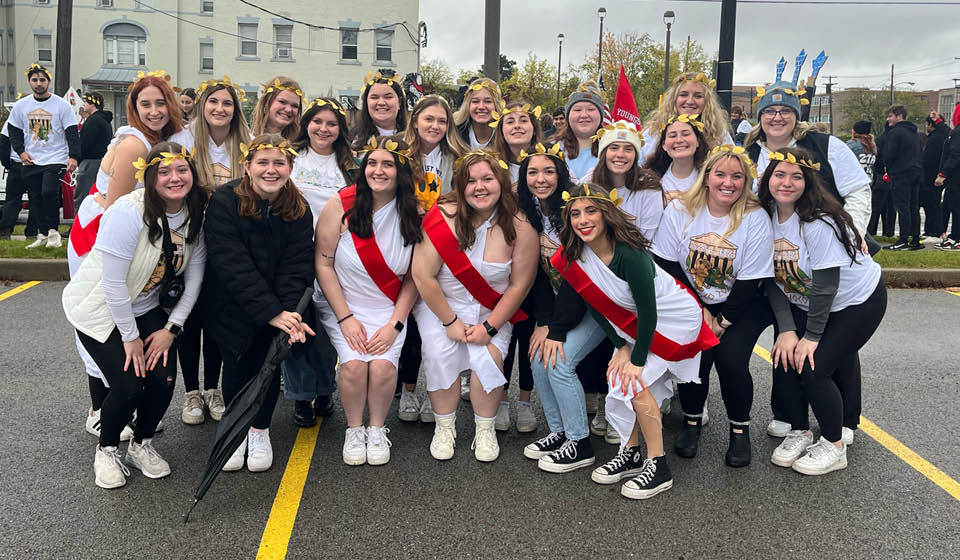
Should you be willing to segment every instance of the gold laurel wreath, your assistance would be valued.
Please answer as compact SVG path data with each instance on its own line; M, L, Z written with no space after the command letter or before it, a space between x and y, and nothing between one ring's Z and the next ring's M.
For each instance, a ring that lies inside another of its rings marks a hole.
M160 155L155 157L148 162L141 157L132 164L137 171L135 175L136 180L142 182L144 178L146 170L150 167L158 164L164 167L171 165L174 161L179 159L188 160L192 160L194 153L192 149L189 153L185 147L181 146L181 152L161 152Z

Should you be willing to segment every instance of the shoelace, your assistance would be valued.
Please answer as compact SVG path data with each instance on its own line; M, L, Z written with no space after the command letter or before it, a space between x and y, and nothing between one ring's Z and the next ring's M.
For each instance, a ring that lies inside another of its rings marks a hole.
M788 434L785 439L781 446L785 451L793 452L802 445L805 440L805 435L801 433L801 434L792 435Z
M455 432L453 428L444 427L440 427L435 433L435 437L438 441L438 444L445 445L450 444L456 446ZM437 426L441 426L438 423Z
M619 453L604 466L608 472L615 472L619 470L631 460L632 452L625 446Z
M225 408L225 404L222 395L219 391L214 391L209 394L210 402L208 406L211 408Z
M644 486L650 483L653 479L656 473L656 465L653 460L648 458L643 462L641 473L637 475L634 480L641 486Z
M367 445L366 444L366 431L362 428L357 429L349 429L347 432L347 436L346 447L353 448Z
M384 427L382 428L370 427L372 428L368 433L368 443L372 446L381 446L386 445L387 447L391 447L392 443L386 435L390 432L389 428Z
M202 409L204 406L204 402L202 398L198 395L189 395L186 400L186 406L189 408L198 408Z
M471 449L477 449L478 444L492 447L497 446L495 432L492 430L478 430L472 443Z
M834 447L830 444L819 441L809 446L806 449L811 459L819 460L826 456L831 450L826 446Z
M252 431L249 436L248 451L248 456L256 452L265 452L267 447L267 443L269 440L266 431Z
M573 440L566 440L561 447L552 453L555 459L559 459L565 457L572 460L577 457L577 442Z
M108 454L114 462L121 470L125 476L130 476L130 471L124 463L120 458L118 449L114 449L113 451L106 451L101 448L101 450Z
M401 397L400 409L404 411L416 411L418 412L420 408L416 400L415 396L411 394L408 398L407 393L403 393Z
M544 437L536 441L536 445L542 448L547 447L552 445L558 441L562 438L562 434L557 432L552 432Z

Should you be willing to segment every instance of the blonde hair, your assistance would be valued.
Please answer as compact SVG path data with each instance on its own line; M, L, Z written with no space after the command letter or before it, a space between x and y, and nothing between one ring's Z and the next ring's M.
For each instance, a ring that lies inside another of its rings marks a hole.
M678 116L676 105L677 94L683 85L691 82L699 84L705 91L705 103L699 119L704 125L704 136L710 148L723 144L729 132L729 118L726 111L721 107L718 97L714 89L701 81L695 79L696 73L688 72L677 77L664 95L662 103L646 117L645 124L647 130L658 131L668 123L669 119Z
M749 148L755 143L759 141L766 141L766 136L759 122L751 130L746 137L743 145L745 149ZM806 121L801 121L798 119L793 130L792 135L795 140L802 140L808 132L815 131L814 125Z
M737 161L740 166L744 176L744 186L739 199L732 206L728 214L730 221L729 227L722 235L723 239L737 230L741 223L744 216L751 212L762 209L757 195L753 193L750 182L752 178L752 169L746 162L750 160L745 154L737 155L728 151L719 151L709 156L700 172L694 185L687 191L678 197L691 217L696 217L700 212L708 211L706 207L710 189L707 185L707 178L714 167L729 159Z
M264 85L265 93L259 98L253 112L252 134L256 136L266 133L269 109L276 97L283 91L290 91L296 94L301 88L298 82L288 77L278 76ZM299 93L300 102L297 117L281 131L281 135L288 141L293 141L297 135L300 119L303 109L303 96ZM271 87L278 81L281 87L268 92L266 90Z
M454 125L458 127L471 121L470 112L470 102L475 93L481 90L468 89L460 106L454 114ZM490 89L486 87L479 89L488 89L494 100L494 110L501 114L503 110L504 103L499 91ZM470 84L471 87L481 82L486 81L490 82L499 90L499 84L489 78L480 77L473 80Z
M457 131L454 121L453 112L448 102L440 96L435 94L431 94L421 98L417 103L411 113L410 122L403 134L403 139L408 145L410 149L411 159L415 160L413 165L423 165L416 156L423 155L420 138L414 126L421 113L430 107L439 106L443 109L448 121L447 130L444 137L440 142L441 152L453 155L455 159L459 158L468 151Z
M224 146L230 158L230 167L231 179L242 177L244 172L243 157L239 145L250 141L251 134L242 111L241 102L234 88L223 84L219 84L206 88L195 105L200 107L198 117L189 125L194 137L194 160L201 183L211 190L219 186L216 182L208 148L210 135L210 130L205 118L204 106L209 97L215 92L223 90L228 91L234 104L234 111L229 130Z

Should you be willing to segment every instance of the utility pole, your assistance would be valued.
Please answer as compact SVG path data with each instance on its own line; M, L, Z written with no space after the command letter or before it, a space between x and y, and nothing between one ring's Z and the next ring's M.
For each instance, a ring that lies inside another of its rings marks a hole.
M682 72L685 73L688 71L689 65L689 60L691 44L691 38L688 34L686 42L684 58L684 64Z
M424 21L420 21L418 24L417 57L417 74L420 75L421 61L421 48L427 48L427 25Z
M834 131L834 125L832 95L832 86L836 84L832 81L836 76L827 76L828 82L826 85L826 92L828 100L829 106L829 126L830 134L833 135Z
M557 79L556 100L555 102L558 107L559 105L561 74L562 50L562 45L564 38L564 34L560 33L558 36L558 62Z
M484 42L484 75L498 82L500 78L499 74L500 54L500 22L501 4L500 0L485 0L485 17L484 21L485 25Z
M735 39L736 16L737 0L722 0L721 9L719 50L716 76L717 82L717 91L722 107L729 112L732 100L733 70Z
M72 18L73 0L59 0L57 10L56 50L54 76L54 93L60 96L64 95L70 86L72 26Z
M894 93L894 64L891 64L890 83L890 103L892 106L895 102Z

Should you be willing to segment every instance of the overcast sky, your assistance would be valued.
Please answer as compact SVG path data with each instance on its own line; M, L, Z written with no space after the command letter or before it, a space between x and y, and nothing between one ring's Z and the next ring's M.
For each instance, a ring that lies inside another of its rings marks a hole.
M890 64L894 64L897 89L911 89L905 82L915 82L914 90L953 87L953 78L960 75L960 30L960 6L905 6L750 4L738 4L734 78L736 85L756 85L773 81L776 63L782 55L789 61L783 76L792 78L795 57L802 48L809 54L801 76L805 79L810 73L811 60L823 49L829 57L817 84L831 74L840 88L855 86L889 87ZM564 33L563 66L582 61L586 53L596 50L599 31L598 7L607 8L604 31L649 33L662 42L666 33L661 14L668 9L676 13L671 42L675 48L688 36L702 44L712 58L718 49L720 2L673 2L653 0L503 0L501 20L501 52L520 63L530 51L555 63L557 56L557 33ZM479 68L483 58L484 1L420 0L421 19L428 24L429 44L422 54L424 58L442 58L455 72L459 68Z

